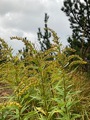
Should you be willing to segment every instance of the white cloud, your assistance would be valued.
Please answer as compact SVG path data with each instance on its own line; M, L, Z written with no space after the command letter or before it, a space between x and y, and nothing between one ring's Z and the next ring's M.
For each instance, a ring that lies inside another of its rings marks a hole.
M44 13L48 13L49 17L50 17L48 22L49 26L57 32L63 42L63 44L66 44L66 38L67 38L70 33L71 35L71 31L69 28L69 23L66 16L65 15L60 9L63 3L63 0L0 0L0 37L4 38L7 42L8 40L9 45L11 45L15 48L13 49L17 49L23 46L24 45L20 43L15 41L10 41L10 37L13 36L27 37L28 38L33 42L37 43L37 35L38 27L44 28ZM14 45L17 44L19 45Z

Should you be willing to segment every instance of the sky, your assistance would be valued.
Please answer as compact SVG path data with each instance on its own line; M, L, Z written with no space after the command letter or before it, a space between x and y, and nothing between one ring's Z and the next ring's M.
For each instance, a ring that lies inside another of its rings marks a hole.
M10 37L14 36L23 37L27 37L31 42L35 43L35 44L38 49L39 45L38 47L37 35L38 29L40 27L43 32L44 24L44 17L46 12L49 16L48 25L48 27L54 30L60 38L60 40L63 45L63 46L67 45L67 39L71 34L70 24L67 17L64 12L61 11L61 7L63 6L63 0L0 0L0 37L4 39L9 45L10 46L14 49L14 53L16 53L19 48L20 50L23 46L23 43L17 40L10 40Z

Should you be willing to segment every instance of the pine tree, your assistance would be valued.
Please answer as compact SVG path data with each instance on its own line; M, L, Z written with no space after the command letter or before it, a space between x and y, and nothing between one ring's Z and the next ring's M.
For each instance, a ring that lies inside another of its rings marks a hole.
M65 12L65 13L69 19L70 23L70 26L72 30L72 37L69 37L68 40L70 47L74 48L75 50L76 48L76 53L80 55L83 59L88 61L89 64L90 60L90 0L84 0L83 2L79 0L64 0L64 4L61 10L64 12Z
M40 28L38 28L38 33L37 33L39 44L40 42L41 51L44 51L52 47L51 46L50 40L51 34L48 29L48 25L47 24L49 17L47 14L48 13L45 13L45 17L44 22L45 22L44 35L42 33Z

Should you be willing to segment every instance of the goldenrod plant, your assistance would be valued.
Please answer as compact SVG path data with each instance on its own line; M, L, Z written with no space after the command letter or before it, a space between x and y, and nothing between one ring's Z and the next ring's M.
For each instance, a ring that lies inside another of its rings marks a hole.
M87 82L86 82L77 76L79 76L78 70L81 70L79 69L75 69L86 63L83 59L76 55L67 56L66 52L68 51L66 49L62 50L61 48L61 44L57 35L52 29L48 28L47 29L52 33L53 39L53 43L51 46L51 48L44 51L40 51L36 50L33 44L27 40L23 38L15 37L11 37L11 39L14 39L21 40L29 50L25 53L25 55L22 60L21 58L19 57L23 55L23 51L20 52L15 56L6 64L3 71L0 70L1 74L5 69L5 75L1 77L1 81L3 80L9 84L12 91L7 97L3 96L6 97L5 101L0 101L0 120L89 120L90 118L89 105L90 101L89 96L89 92L88 94L89 88L87 84L88 83L88 79ZM81 72L80 73L80 77L82 76L84 80L84 78ZM87 85L87 91L86 93L85 89ZM8 67L6 67L7 64Z

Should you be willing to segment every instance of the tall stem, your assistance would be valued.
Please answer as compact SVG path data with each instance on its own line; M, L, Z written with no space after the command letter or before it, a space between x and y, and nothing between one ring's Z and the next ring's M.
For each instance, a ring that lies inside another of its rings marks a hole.
M64 89L64 97L65 109L66 114L67 113L66 100L66 80L64 75L63 79L64 77L63 81Z

